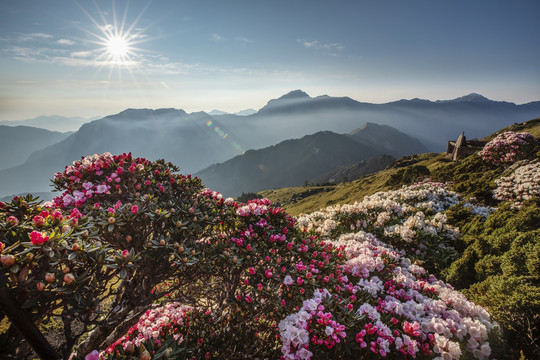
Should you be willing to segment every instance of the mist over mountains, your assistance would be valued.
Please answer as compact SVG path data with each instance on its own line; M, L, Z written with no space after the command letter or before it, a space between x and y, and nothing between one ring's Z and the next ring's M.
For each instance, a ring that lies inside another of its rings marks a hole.
M206 186L227 196L237 197L243 192L257 192L261 190L302 185L303 183L324 182L338 182L349 176L360 176L383 169L396 158L406 155L428 152L426 148L417 140L388 126L368 123L348 134L338 134L328 131L323 131L297 139L286 140L275 145L257 150L250 150L223 163L213 165L195 174L202 179Z
M87 119L80 117L67 117L54 115L52 116L39 116L31 119L11 121L0 121L0 125L13 126L24 126L35 127L44 129L52 131L63 132L68 132L77 131L83 124L93 120L100 119L98 118Z
M257 112L249 115L222 114L212 116L204 112L190 113L175 109L131 109L84 124L74 133L51 144L46 143L27 148L34 151L25 162L24 157L15 154L21 151L14 144L2 149L2 158L15 159L8 167L0 171L0 196L29 192L51 191L50 180L54 173L84 156L104 152L119 153L130 152L134 155L151 159L163 158L180 166L183 173L194 173L202 170L213 164L224 162L251 149L255 150L265 148L290 139L296 139L319 132L329 131L338 134L346 134L368 123L387 125L418 140L429 151L444 151L448 139L454 139L464 130L467 138L482 137L511 123L524 121L540 116L540 101L519 105L513 103L492 101L478 94L471 94L452 100L431 101L418 99L404 100L383 104L362 103L347 97L332 97L327 95L312 97L300 90L295 90L269 102ZM386 139L378 134L365 135L363 145L373 147L369 142L375 136L387 146L395 144L387 131ZM19 142L23 147L32 141L30 136ZM387 153L394 156L403 149L388 149ZM384 128L375 128L385 134Z
M24 163L32 153L39 150L54 144L68 137L70 133L64 133L26 126L8 126L0 125L0 170L13 167L20 164Z

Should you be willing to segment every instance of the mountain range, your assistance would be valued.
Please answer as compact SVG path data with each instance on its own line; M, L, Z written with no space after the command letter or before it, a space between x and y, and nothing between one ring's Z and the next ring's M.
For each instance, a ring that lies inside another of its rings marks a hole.
M362 175L381 170L397 157L426 152L426 148L417 140L388 126L368 123L348 134L339 134L328 131L319 132L296 139L287 140L272 146L257 150L250 150L223 163L213 165L195 174L202 179L206 186L227 196L237 197L243 192L256 192L267 189L295 186L315 182L336 182L352 176ZM368 163L373 157L378 159Z
M31 119L11 121L0 121L0 125L11 126L24 126L35 127L50 130L50 131L67 132L77 131L84 123L101 118L99 117L95 118L87 119L80 117L67 117L54 115L52 116L39 116Z
M69 136L69 133L56 132L34 127L26 126L8 126L0 125L0 155L0 170L10 168L25 162L31 154L38 150L42 149L59 142Z
M362 103L347 97L332 97L327 95L312 97L300 90L295 90L269 102L255 113L245 116L226 114L212 116L203 112L189 113L176 109L131 109L83 124L77 131L53 144L28 145L34 141L32 137L19 141L19 145L35 151L22 163L26 155L20 157L15 154L19 149L15 144L2 149L2 158L17 159L18 163L0 171L0 196L29 192L50 191L49 180L55 172L63 170L65 166L83 156L106 152L116 153L131 152L136 156L146 157L150 159L163 158L180 166L183 173L193 173L228 160L249 150L263 149L290 139L299 139L305 136L328 131L338 134L346 134L368 122L381 125L387 125L418 140L430 151L444 151L448 140L454 139L464 130L467 138L482 137L511 123L524 121L540 116L540 101L519 105L513 103L492 101L478 94L471 94L452 100L431 101L418 99L404 100L383 104ZM368 141L375 135L365 135L363 145L374 147ZM388 146L394 143L389 136L383 139L377 138ZM394 156L402 151L396 147ZM308 181L312 178L304 176Z

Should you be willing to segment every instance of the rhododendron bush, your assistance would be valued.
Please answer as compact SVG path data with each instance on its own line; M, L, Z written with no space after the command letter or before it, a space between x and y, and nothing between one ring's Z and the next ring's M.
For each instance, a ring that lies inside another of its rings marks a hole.
M512 131L507 131L500 134L484 146L483 150L479 152L479 154L483 160L495 165L506 165L511 164L519 160L526 159L533 157L535 152L538 151L539 141L535 137L528 133L524 132L516 133Z
M531 162L527 162L518 167L508 176L502 177L496 180L497 187L493 192L496 199L504 201L510 201L517 207L522 205L523 201L531 199L540 195L540 160L536 160Z
M350 205L336 205L298 218L299 226L308 231L314 230L319 231L322 235L336 238L340 235L358 229L370 232L386 243L403 250L411 260L420 263L432 272L436 272L448 265L457 255L454 248L454 241L459 235L459 231L447 224L446 216L443 211L448 210L451 206L459 203L466 207L470 207L473 213L487 217L493 209L463 200L460 195L448 189L445 184L426 181L393 191L381 192L365 197L363 201Z
M0 208L1 253L2 269L12 296L27 310L35 324L53 320L61 322L62 340L57 349L66 359L74 349L79 357L98 358L189 358L206 359L283 358L288 359L372 357L407 358L490 358L489 334L498 330L486 311L431 275L456 257L453 243L460 232L448 225L443 211L460 202L478 214L486 217L491 210L465 201L441 184L424 183L366 198L362 203L331 208L295 219L263 198L241 204L203 187L199 179L179 174L179 168L162 160L153 162L128 155L101 154L83 158L55 175L54 184L62 194L48 204L39 204L27 199L16 199Z
M491 354L488 333L498 331L485 309L466 300L464 296L426 272L424 268L412 264L403 251L394 248L378 240L374 234L349 226L350 218L340 218L344 223L329 220L336 218L335 208L330 208L320 213L300 217L298 227L302 232L295 235L304 238L294 258L308 257L292 266L282 266L278 278L280 284L273 301L262 314L256 311L262 299L257 294L268 286L261 283L250 287L252 277L263 271L247 265L248 277L244 278L248 295L237 294L236 302L248 316L241 319L245 336L253 327L258 330L251 342L264 338L262 355L255 353L256 348L244 349L241 358L257 357L294 359L325 358L350 358L357 354L362 357L417 358L458 358L470 356L486 360ZM216 328L219 316L209 307L186 312L181 322L166 320L166 329L150 324L144 318L126 335L120 338L100 356L111 359L142 355L150 348L156 357L162 354L181 354L198 358L229 358L237 354L226 353L223 349L229 337L236 338L224 328ZM426 219L417 214L420 208L442 223L435 226L428 220L428 225L439 229L449 242L456 236L456 230L445 225L441 211L462 200L458 195L449 191L440 184L419 184L395 192L381 193L365 200L372 205L355 205L357 215L362 207L369 213L358 227L376 231L391 240L398 236L371 223L382 219L376 215L393 210L398 215L392 226L409 221L402 213L403 208L421 221ZM236 210L240 217L251 216L253 222L262 223L251 228L259 228L267 221L256 220L273 208L263 200L261 209L261 202L253 202ZM212 328L207 338L198 340L193 331L200 327L201 313L206 314L205 326ZM337 254L334 265L335 271L326 276L322 273L328 254ZM492 210L466 203L477 214L486 215ZM276 267L264 269L263 280L273 277ZM280 238L271 238L258 245L280 244ZM272 336L264 335L265 331L271 334L280 333L277 348ZM294 251L296 246L290 244L291 232L287 240L281 243ZM244 238L232 240L239 247L246 246ZM324 245L323 253L312 249L316 244ZM273 325L265 329L259 325L269 321ZM410 235L403 242L409 245L412 240ZM247 259L237 252L238 261ZM280 264L285 265L287 260L281 257ZM437 188L436 195L427 195ZM263 260L272 263L272 256ZM321 255L325 261L317 260Z

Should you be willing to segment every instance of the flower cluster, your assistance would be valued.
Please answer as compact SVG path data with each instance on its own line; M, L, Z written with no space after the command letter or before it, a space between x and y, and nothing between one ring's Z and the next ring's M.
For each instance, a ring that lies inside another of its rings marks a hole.
M85 296L94 296L93 292L88 286L91 280L88 276L88 267L101 261L102 265L106 266L108 262L106 256L108 248L97 242L91 230L92 225L76 208L70 211L42 205L31 196L14 197L10 203L2 203L0 207L0 270L6 274L13 295L23 307L34 311L33 316L46 317L53 316L53 310L69 305L73 311L78 312L87 306L80 300Z
M344 251L347 260L343 271L350 279L348 284L338 291L316 290L313 297L305 301L299 311L288 316L279 325L284 359L306 359L324 357L344 358L351 353L371 353L379 357L394 358L416 358L420 356L430 358L458 359L467 354L479 359L488 359L492 350L487 341L489 332L496 329L496 324L492 323L486 310L466 300L463 295L432 276L428 276L423 268L415 265L392 248L379 241L371 234L359 232L342 235L331 244Z
M447 224L446 216L441 212L458 203L471 207L473 213L486 216L494 210L464 200L459 194L449 190L445 184L431 182L427 181L404 187L398 190L377 193L373 195L365 197L363 201L350 205L338 205L329 207L320 211L298 217L298 226L305 231L314 231L325 237L331 236L335 238L340 235L355 230L362 230L375 234L379 239L406 251L409 257L415 261L423 262L431 270L436 270L442 267L455 257L453 242L460 232Z
M510 131L508 131L500 134L484 146L483 150L478 153L482 158L482 159L490 163L498 166L511 164L519 160L529 158L540 143L535 137L530 134L525 132L517 133Z
M184 340L183 335L178 331L185 328L187 323L186 319L186 315L194 310L192 307L174 302L161 306L155 306L148 310L140 317L138 322L123 336L110 345L101 355L102 358L108 355L125 355L129 356L135 353L142 354L145 350L140 351L141 345L148 344L150 341L153 349L160 349L164 338L172 337L176 343L180 344Z
M493 192L495 198L502 201L512 201L515 207L520 207L524 201L540 195L540 161L536 160L525 164L516 168L514 172L508 176L502 177L495 181L498 187Z

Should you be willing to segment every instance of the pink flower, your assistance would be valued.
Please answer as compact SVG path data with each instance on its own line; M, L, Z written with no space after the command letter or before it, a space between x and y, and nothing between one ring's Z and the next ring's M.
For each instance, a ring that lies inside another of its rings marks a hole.
M107 192L109 190L110 186L106 185L98 185L95 192L98 194L103 194Z
M129 255L130 254L129 250L126 249L122 251L121 258L125 260Z
M99 360L99 352L97 350L93 350L93 351L85 356L85 360Z
M137 205L133 205L131 208L131 212L134 214L138 212L138 210L139 210Z
M82 185L85 190L89 190L93 188L95 186L90 182L86 182L82 184Z
M38 245L42 244L47 241L48 241L49 237L40 232L36 231L32 231L30 235L30 238L33 245Z
M19 220L14 216L10 216L7 218L7 222L12 226L17 226L19 222Z
M62 221L63 220L63 216L61 212L57 210L53 212L52 215L51 215L54 220Z
M268 278L272 277L273 274L270 269L267 269L265 272L265 276Z
M250 267L248 270L251 275L254 275L256 271L255 270L253 267Z

